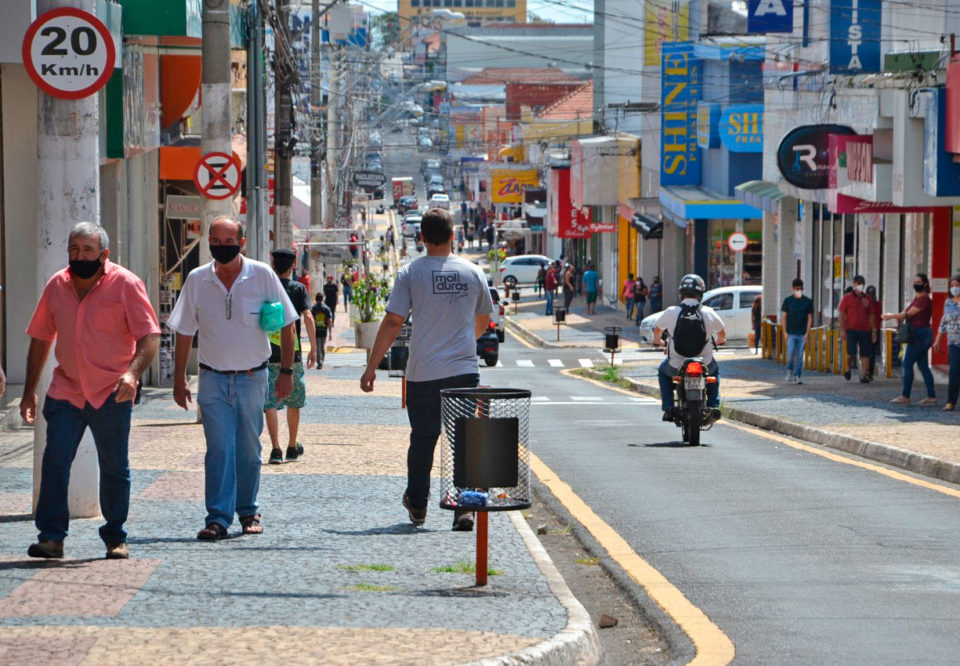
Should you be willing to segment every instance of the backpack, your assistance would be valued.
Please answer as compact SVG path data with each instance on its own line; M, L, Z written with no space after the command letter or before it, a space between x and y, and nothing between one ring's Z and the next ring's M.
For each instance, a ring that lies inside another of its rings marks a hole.
M699 356L706 345L707 341L706 327L699 304L693 305L687 305L681 304L677 322L672 335L676 353L687 358Z

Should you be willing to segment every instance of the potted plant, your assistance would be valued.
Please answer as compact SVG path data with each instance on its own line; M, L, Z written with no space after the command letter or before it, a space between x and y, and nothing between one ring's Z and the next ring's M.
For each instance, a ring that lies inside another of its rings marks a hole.
M351 300L356 312L354 325L355 331L356 347L368 350L372 348L379 327L380 317L384 310L388 289L386 281L379 279L373 275L367 275L365 278L354 283Z

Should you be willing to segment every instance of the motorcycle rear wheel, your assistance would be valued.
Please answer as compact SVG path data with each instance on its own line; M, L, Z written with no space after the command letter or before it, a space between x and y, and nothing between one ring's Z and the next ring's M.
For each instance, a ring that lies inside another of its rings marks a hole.
M688 403L688 412L685 419L688 438L685 440L692 446L700 446L700 440L702 411L701 402Z

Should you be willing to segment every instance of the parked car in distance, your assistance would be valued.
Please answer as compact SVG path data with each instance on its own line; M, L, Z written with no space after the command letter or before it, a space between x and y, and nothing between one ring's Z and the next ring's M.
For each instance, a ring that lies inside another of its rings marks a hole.
M500 283L512 287L521 284L535 284L540 268L545 268L552 260L548 257L541 255L531 255L519 255L508 257L500 264L498 278Z
M487 367L491 367L497 365L499 354L499 345L500 341L497 333L495 324L492 320L486 329L477 340L477 356L482 359Z
M420 230L420 226L422 221L422 216L418 214L409 214L405 216L404 215L401 232L404 237L415 237Z
M410 210L418 210L418 203L415 195L408 195L402 197L397 201L396 208L398 212L402 215Z
M434 158L426 158L421 161L421 166L420 170L425 179L428 178L428 175L434 172L438 172L441 167L441 160Z
M503 343L505 339L505 307L500 298L498 290L493 287L489 287L492 302L493 300L493 311L491 314L491 320L494 324L498 340Z
M710 307L723 319L728 340L746 340L751 329L751 312L754 301L762 292L762 285L745 285L720 287L705 292L702 301L703 305ZM645 317L641 322L639 333L640 339L645 342L652 342L655 323L662 312L658 312Z
M428 208L439 208L449 210L450 208L450 199L448 195L443 193L435 193L428 199Z

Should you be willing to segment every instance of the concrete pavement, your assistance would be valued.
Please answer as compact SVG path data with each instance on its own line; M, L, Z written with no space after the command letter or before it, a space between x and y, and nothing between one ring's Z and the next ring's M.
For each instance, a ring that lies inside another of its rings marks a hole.
M724 418L739 421L860 456L934 478L960 483L960 411L942 412L946 389L944 376L935 373L940 404L935 407L891 405L888 401L900 394L901 382L897 369L892 379L881 377L868 385L846 380L840 375L804 371L802 386L784 383L785 366L757 357L745 348L724 349L718 356L721 375L721 393ZM531 344L546 347L568 346L602 348L604 326L621 326L625 352L616 359L622 364L620 374L639 392L659 397L656 372L663 355L646 345L637 345L637 327L626 320L624 311L598 305L598 315L586 316L584 298L577 297L567 318L571 323L561 329L561 343L556 343L556 328L551 317L543 316L543 301L528 297L521 302L517 316L512 305L508 312L508 328ZM912 391L915 400L926 395L918 374Z

